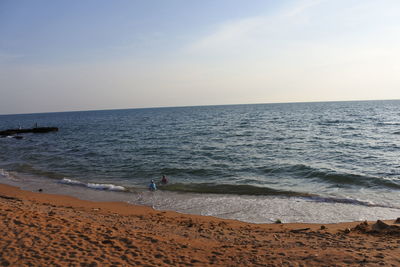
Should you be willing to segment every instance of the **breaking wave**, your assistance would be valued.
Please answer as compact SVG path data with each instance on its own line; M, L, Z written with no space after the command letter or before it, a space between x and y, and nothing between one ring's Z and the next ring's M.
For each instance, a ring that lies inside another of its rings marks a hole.
M60 183L65 184L71 185L82 186L92 189L100 190L113 191L127 191L127 189L125 187L112 184L91 183L86 183L76 180L65 178L63 178L60 182L59 180Z
M180 183L176 183L159 187L162 190L180 192L200 193L221 194L249 195L279 196L285 196L290 197L301 196L303 197L308 196L312 196L312 194L300 192L280 190L270 188L266 187L260 187L249 185L239 185L225 184L203 183L192 183L188 184Z

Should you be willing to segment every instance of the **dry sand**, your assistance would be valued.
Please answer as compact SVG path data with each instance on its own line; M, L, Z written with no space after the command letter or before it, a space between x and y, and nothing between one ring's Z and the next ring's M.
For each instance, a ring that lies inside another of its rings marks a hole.
M82 201L71 197L23 191L17 188L0 184L0 266L202 266L390 266L400 266L400 235L399 226L392 221L388 225L374 222L364 223L359 222L321 225L317 224L253 224L201 216L186 215L173 212L156 211L150 208L119 203Z

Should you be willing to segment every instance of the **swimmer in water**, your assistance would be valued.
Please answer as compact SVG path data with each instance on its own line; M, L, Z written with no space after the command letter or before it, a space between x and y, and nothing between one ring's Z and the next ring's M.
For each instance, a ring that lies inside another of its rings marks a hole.
M149 185L149 190L152 191L156 191L157 189L156 185L154 181L155 180L151 180L150 184Z
M161 180L161 184L163 184L164 185L168 183L168 178L164 175L163 175Z

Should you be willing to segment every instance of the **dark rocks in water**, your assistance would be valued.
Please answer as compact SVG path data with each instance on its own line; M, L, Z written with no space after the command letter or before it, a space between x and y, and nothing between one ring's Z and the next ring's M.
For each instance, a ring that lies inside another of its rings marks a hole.
M11 136L16 134L29 133L46 133L56 131L58 131L58 127L34 127L36 128L20 129L10 129L2 131L0 131L0 136Z
M400 217L396 219L394 223L396 224L400 224Z
M13 138L18 139L23 139L23 137L21 136L13 136Z
M40 192L44 191L42 189L38 189L39 193Z

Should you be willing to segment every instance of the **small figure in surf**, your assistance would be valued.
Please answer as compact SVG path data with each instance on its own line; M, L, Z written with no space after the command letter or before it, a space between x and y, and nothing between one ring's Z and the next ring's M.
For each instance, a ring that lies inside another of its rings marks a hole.
M161 184L166 185L168 182L168 178L164 175L163 175L161 180Z
M152 191L156 191L157 189L156 185L154 181L155 180L151 180L150 184L149 185L149 190Z

